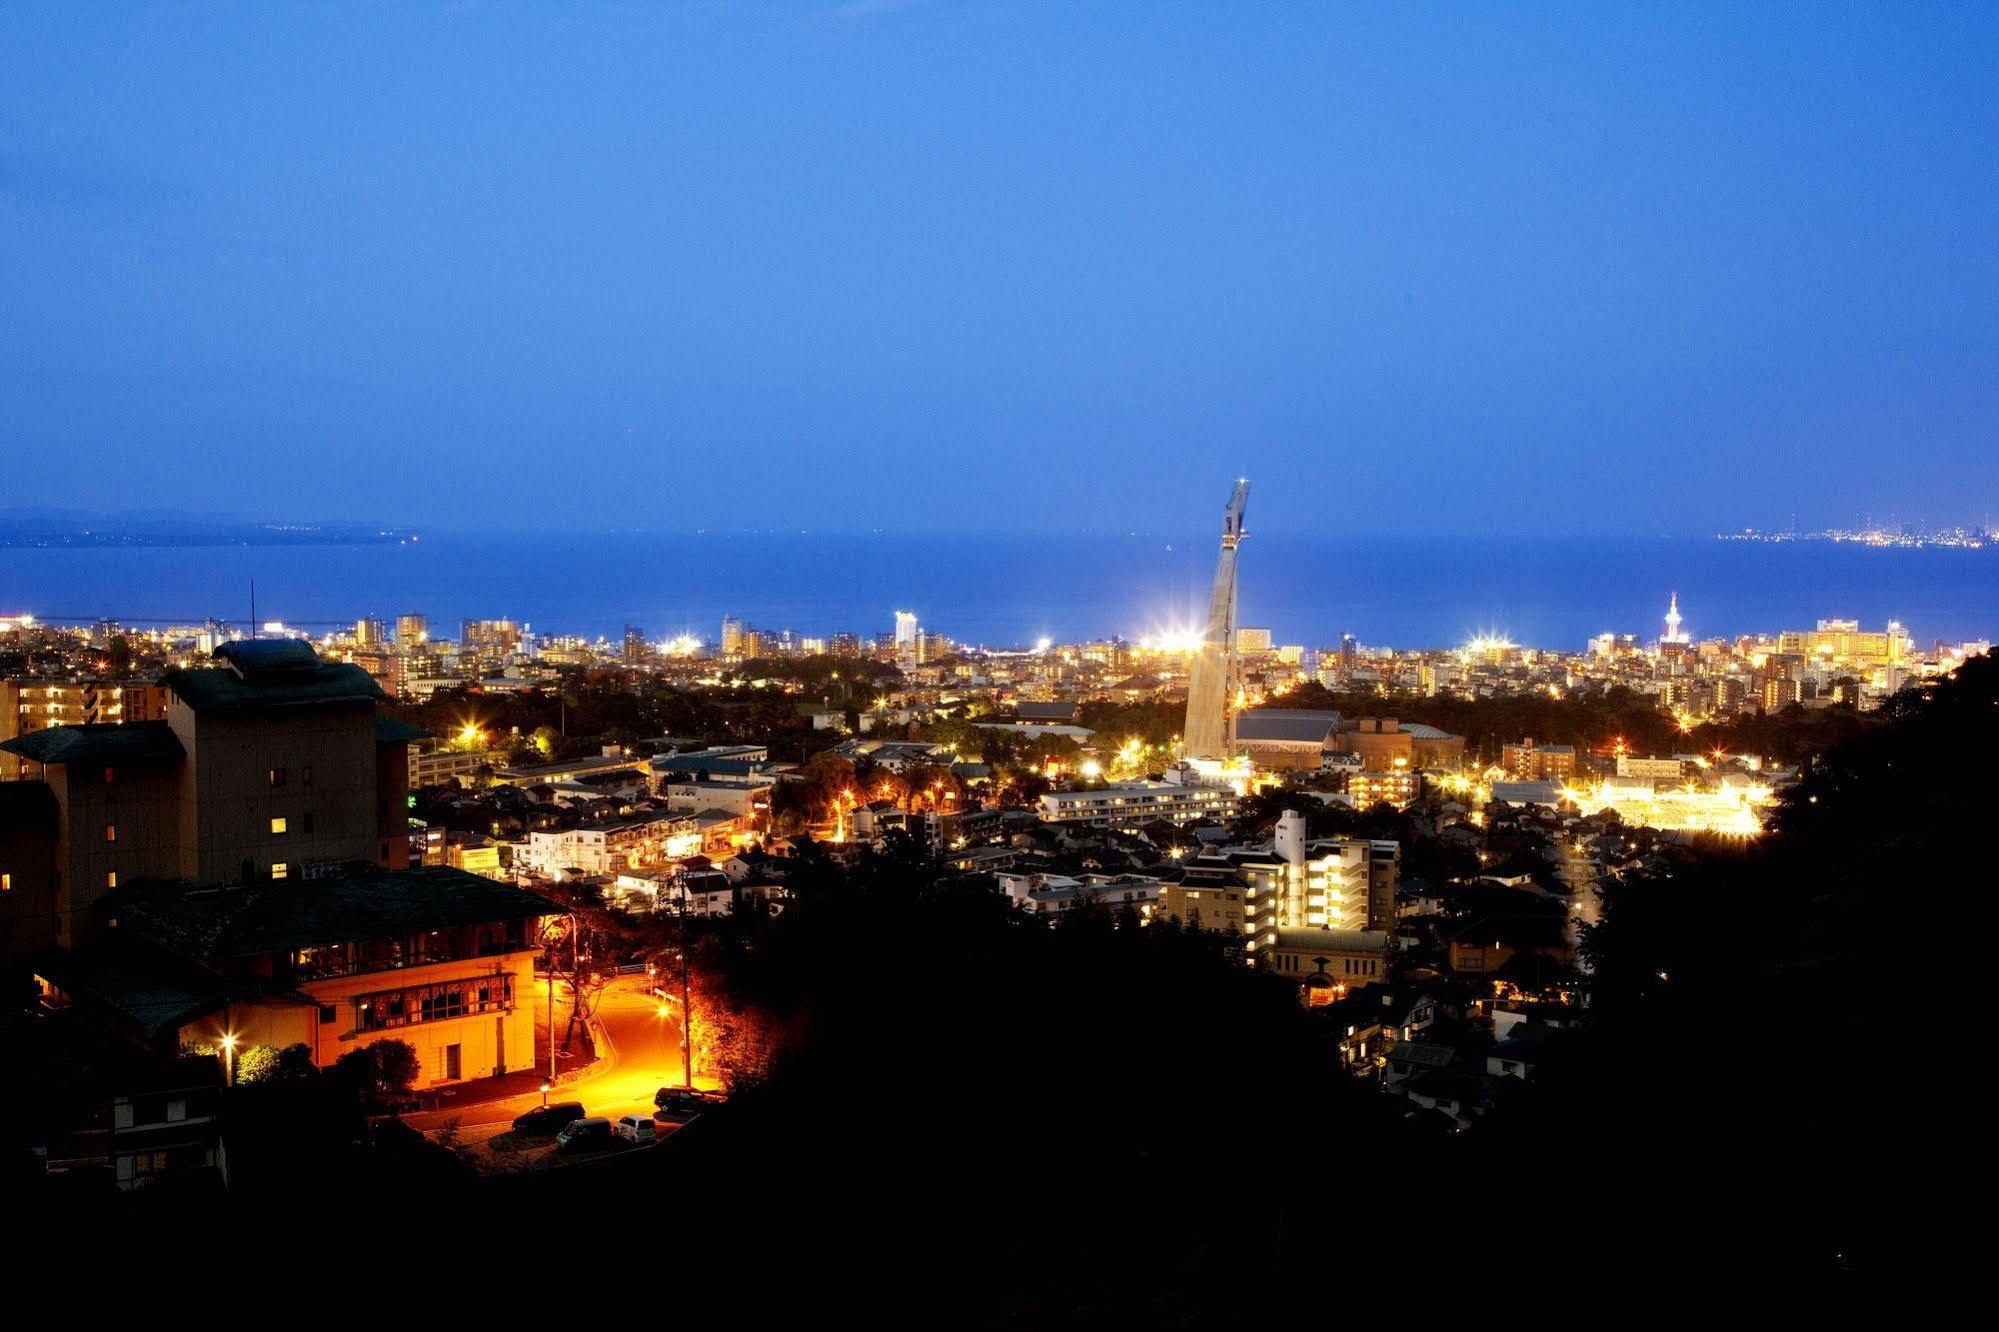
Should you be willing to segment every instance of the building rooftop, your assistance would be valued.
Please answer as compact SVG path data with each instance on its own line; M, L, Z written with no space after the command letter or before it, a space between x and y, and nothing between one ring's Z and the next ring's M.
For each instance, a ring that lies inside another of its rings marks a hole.
M696 753L692 755L657 756L650 760L651 769L656 774L667 772L694 774L745 776L754 775L770 765L761 761L723 756L715 756Z
M0 742L1 749L40 764L85 765L179 764L186 755L177 737L165 721L125 723L94 723L49 727Z
M377 684L361 667L348 663L323 663L309 645L295 640L252 640L221 644L211 656L220 665L168 671L160 683L198 712L228 712L373 703L385 697Z
M431 738L431 733L422 727L379 715L375 718L375 735L377 744L409 743Z
M1236 741L1245 743L1274 742L1325 743L1340 723L1338 712L1268 708L1248 710L1237 716L1235 723Z
M313 879L289 880L241 888L188 891L122 903L116 913L122 923L186 954L215 962L348 942L418 934L430 930L535 918L562 913L564 908L533 893L446 866L426 866L394 871L361 870Z
M517 765L503 769L498 775L503 781L533 781L560 776L571 776L625 770L637 771L644 766L644 760L619 756L598 755L557 762Z

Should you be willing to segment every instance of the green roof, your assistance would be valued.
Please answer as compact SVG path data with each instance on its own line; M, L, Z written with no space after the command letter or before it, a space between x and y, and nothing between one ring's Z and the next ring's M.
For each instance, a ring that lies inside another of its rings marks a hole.
M566 909L538 895L450 867L428 866L392 871L365 869L320 878L279 881L243 888L186 891L126 902L116 910L119 922L187 954L216 962L334 944L411 935L435 929L536 918L563 913Z
M375 735L377 744L409 743L429 738L433 734L422 727L384 716L378 715L375 719Z
M183 748L168 723L161 721L125 723L95 723L50 727L0 741L0 749L41 764L81 765L178 764L185 757Z
M215 653L227 665L173 670L163 676L161 683L198 712L248 711L379 702L385 695L363 668L349 663L322 663L305 644L224 644ZM259 646L299 649L303 651L251 652L243 650Z
M114 932L76 951L52 950L36 960L34 969L74 996L117 1012L149 1039L173 1030L218 1008L232 995L232 987L218 976Z

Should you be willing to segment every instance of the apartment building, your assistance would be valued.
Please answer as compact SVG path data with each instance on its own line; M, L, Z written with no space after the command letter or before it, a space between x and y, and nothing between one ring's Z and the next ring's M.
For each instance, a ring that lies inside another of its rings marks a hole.
M364 671L348 663L323 663L305 642L256 640L218 646L211 665L169 672L164 720L55 726L4 742L32 774L0 800L0 909L10 957L36 943L34 971L44 1010L67 1010L161 1055L303 1045L322 1066L372 1041L396 1036L415 1047L430 1086L532 1063L531 977L541 918L561 910L543 898L449 866L408 868L406 747L413 731L376 715L380 692Z
M1240 798L1229 786L1179 781L1156 780L1117 784L1096 789L1049 792L1040 797L1038 814L1047 823L1079 823L1095 827L1130 829L1161 820L1179 824L1223 820L1235 814Z
M1279 819L1270 842L1208 850L1186 863L1181 884L1163 894L1162 914L1205 928L1238 928L1253 960L1269 952L1287 932L1380 930L1393 928L1400 851L1396 842L1343 838L1309 838L1303 815L1288 809Z
M165 720L51 727L0 744L24 763L24 773L45 783L55 801L57 938L68 947L86 942L95 929L98 903L122 887L159 881L205 886L307 877L325 868L357 861L393 869L407 865L407 765L403 752L412 729L375 716L381 693L366 673L348 663L323 664L307 643L289 640L254 640L220 645L210 665L167 673Z
M14 679L0 680L0 742L57 726L117 724L163 718L165 692L158 684L80 679ZM25 761L19 756L0 748L0 781L21 779Z
M1529 736L1518 743L1508 743L1502 746L1501 766L1509 773L1524 779L1540 781L1566 781L1575 774L1577 756L1574 746L1554 744L1538 744Z

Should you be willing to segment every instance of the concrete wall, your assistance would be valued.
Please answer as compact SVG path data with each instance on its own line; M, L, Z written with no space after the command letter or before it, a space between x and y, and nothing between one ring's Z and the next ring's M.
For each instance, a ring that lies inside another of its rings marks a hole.
M380 820L373 710L371 704L270 714L196 713L176 696L169 701L168 719L187 752L187 779L181 794L181 878L203 885L244 881L247 862L250 880L268 878L274 864L284 864L292 876L310 861L378 860ZM285 819L285 832L272 832L273 818ZM281 785L270 783L273 770L283 773Z
M113 888L112 875L122 887L144 880L170 880L178 875L179 770L171 766L123 766L108 770L86 765L58 764L47 768L49 782L62 810L57 893L59 942L71 948L88 941L95 929L97 904Z

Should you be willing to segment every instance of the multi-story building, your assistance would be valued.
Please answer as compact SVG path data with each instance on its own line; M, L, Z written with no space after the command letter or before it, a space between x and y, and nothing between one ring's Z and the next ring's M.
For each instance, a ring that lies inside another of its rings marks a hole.
M469 782L496 760L492 753L477 749L459 749L440 745L433 741L410 744L408 752L409 786L412 790L458 782Z
M1308 987L1308 993L1334 996L1347 990L1385 981L1393 950L1393 933L1383 930L1310 929L1280 929L1260 960L1265 968Z
M1239 805L1236 791L1225 785L1172 781L1142 781L1089 789L1047 792L1040 799L1038 813L1048 823L1082 823L1098 827L1132 829L1159 820L1180 824L1231 818Z
M1572 745L1538 744L1529 736L1521 742L1503 744L1501 765L1508 773L1531 780L1550 781L1566 781L1575 774L1577 753Z
M1190 924L1218 928L1207 920L1226 920L1240 929L1252 961L1273 948L1285 932L1390 930L1395 917L1395 892L1399 867L1399 847L1395 842L1344 838L1310 839L1302 814L1289 809L1279 818L1270 843L1208 850L1185 864L1181 882L1163 895L1161 912ZM1198 922L1191 913L1198 909L1205 913ZM1240 903L1226 894L1239 890Z
M570 829L530 831L519 862L530 871L550 876L569 871L597 875L646 868L664 859L698 855L702 843L698 826L691 814L667 816L643 815L601 820Z
M500 662L521 650L523 635L522 626L508 619L484 620L467 619L461 622L460 652L462 657L481 664Z
M1390 771L1399 767L1415 769L1454 766L1462 758L1464 739L1427 725L1414 723L1404 724L1393 718L1362 718L1343 725L1336 738L1336 749L1360 754L1365 768L1373 772Z
M407 762L403 752L414 730L375 716L381 692L365 672L350 664L323 664L309 645L293 639L223 643L213 654L218 665L172 671L162 681L168 697L164 721L56 726L0 743L32 776L45 781L57 805L57 939L70 947L87 941L97 929L96 906L109 892L143 881L172 881L201 886L284 880L355 860L392 869L407 864Z
M1685 773L1685 764L1681 759L1669 757L1664 758L1620 755L1616 758L1615 771L1617 777L1639 781L1656 783L1660 782L1675 783L1681 781Z
M535 895L447 866L408 868L406 728L376 716L380 690L352 664L322 662L305 642L262 640L219 645L209 666L169 672L164 721L53 727L5 742L40 781L17 782L0 808L0 886L36 878L34 927L56 946L38 954L34 970L44 1008L70 1008L163 1055L205 1046L226 1063L255 1047L302 1047L322 1066L377 1039L400 1038L416 1049L425 1085L478 1077L532 1063L533 1025L529 998L538 919L560 909Z
M38 781L0 782L0 966L25 959L55 944L57 935L56 885L61 877L60 845L57 835L58 807L50 787Z
M1238 651L1245 654L1270 652L1272 646L1272 634L1270 629L1266 627L1238 626L1235 631L1236 646Z
M419 1085L437 1085L534 1066L533 959L539 945L538 921L560 909L534 894L454 869L428 866L384 873L365 867L300 883L271 882L133 898L122 907L116 938L38 962L37 975L46 1004L82 1006L121 1022L142 1043L164 1049L212 1049L229 1059L258 1046L279 1050L302 1044L321 1068L375 1040L394 1038L411 1044L420 1062Z
M150 683L80 679L0 679L0 742L50 727L105 724L154 720L164 717L164 691ZM18 755L0 749L0 781L21 778L23 761Z
M1136 874L1087 874L1077 877L1062 875L1001 873L996 876L997 885L1005 896L1031 915L1059 915L1088 906L1099 905L1115 910L1135 910L1140 920L1150 920L1164 898L1166 887L1159 878Z
M1380 804L1386 804L1399 809L1415 801L1422 792L1422 774L1403 768L1387 771L1351 771L1346 774L1345 793L1356 809L1368 809Z
M1913 647L1902 625L1891 621L1884 631L1863 631L1856 620L1821 619L1813 631L1784 631L1778 635L1777 652L1815 663L1823 663L1864 671L1876 671L1913 656Z

